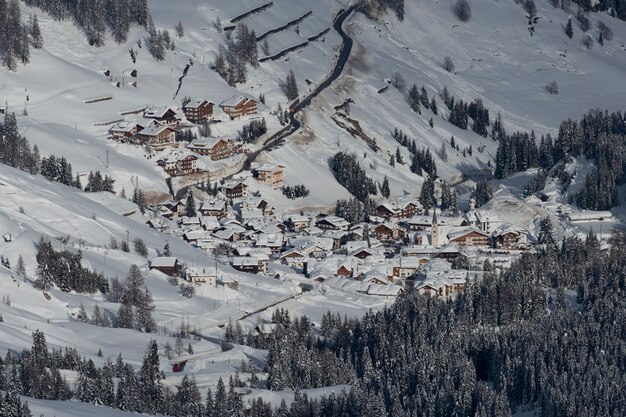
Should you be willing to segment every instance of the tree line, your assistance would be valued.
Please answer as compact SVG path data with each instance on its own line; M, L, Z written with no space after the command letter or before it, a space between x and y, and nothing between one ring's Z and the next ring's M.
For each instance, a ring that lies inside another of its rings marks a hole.
M349 415L438 416L462 415L485 416L510 416L516 410L540 409L543 416L620 416L626 393L619 388L626 382L626 365L621 359L626 348L626 338L621 325L626 317L626 302L623 294L626 289L626 246L622 235L614 234L611 250L603 251L595 235L591 233L583 240L573 236L557 245L549 227L542 224L544 247L535 254L525 254L505 273L497 274L487 261L483 280L468 283L462 295L454 301L422 296L412 291L398 298L393 306L377 313L369 312L361 319L347 319L327 314L322 322L321 335L316 335L306 318L273 317L278 329L264 342L268 349L268 386L274 390L312 388L344 383L352 384L350 392L313 400L300 395L285 416ZM576 289L578 306L566 300L566 288Z
M21 18L21 11L18 0L0 0L0 65L12 71L16 70L18 62L25 64L30 63L30 48L40 49L43 45L43 41L37 15L31 15L27 24L23 24Z
M619 204L617 189L626 179L625 167L626 161L626 121L623 113L594 110L588 113L579 121L568 119L560 124L558 135L554 140L549 134L541 137L538 148L534 132L528 133L517 132L509 136L501 125L494 136L499 142L496 158L495 177L505 178L517 172L523 171L529 168L538 167L544 171L544 176L558 164L566 164L574 158L585 157L594 160L594 166L586 177L582 189L571 198L580 208L595 210L607 210ZM561 175L558 169L553 175ZM535 189L538 183L533 183ZM562 177L569 181L571 178ZM564 188L569 184L564 183Z
M25 4L32 7L37 7L46 12L54 19L58 21L71 20L77 27L83 31L89 44L95 46L103 46L106 30L109 29L115 42L121 44L127 41L130 28L134 24L146 28L151 18L147 0L84 0L80 1L70 0L25 0Z
M220 45L218 52L213 65L214 70L230 85L234 86L238 83L245 83L247 79L247 65L249 64L254 68L258 67L259 63L258 58L258 51L255 32L247 27L244 23L239 23L234 32L234 37L230 32L226 32L226 46Z

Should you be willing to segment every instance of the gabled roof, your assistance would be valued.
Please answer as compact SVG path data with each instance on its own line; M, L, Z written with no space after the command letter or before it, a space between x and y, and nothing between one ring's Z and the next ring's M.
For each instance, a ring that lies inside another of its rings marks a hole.
M235 181L230 181L225 183L220 187L223 189L230 190L235 188L241 184L243 187L247 187L243 182Z
M243 102L245 102L252 101L256 103L256 100L250 98L243 95L235 95L230 98L225 100L221 102L219 106L222 107L234 107Z
M214 199L210 199L203 202L199 209L201 211L224 210L226 206L226 202L223 200Z
M194 99L193 99L182 108L187 109L195 109L205 104L213 104L212 102L203 98L196 98Z
M176 266L178 261L176 257L157 257L152 260L150 264L151 269L152 268L167 267L174 267Z
M142 130L140 134L140 135L147 136L156 136L166 130L170 130L173 131L173 129L167 126L159 125L154 125L149 127Z
M188 149L207 149L211 150L219 143L223 141L227 143L233 140L228 137L210 137L208 138L204 138L196 139L189 143L187 146Z
M167 113L171 111L172 112L176 115L176 111L170 107L168 106L155 106L147 108L144 112L144 117L149 118L154 118L159 119L164 117Z
M450 240L461 237L473 232L483 235L484 236L488 238L489 234L478 229L474 227L467 227L465 228L452 230L447 234L447 238Z
M349 226L349 224L344 218L336 216L327 216L318 220L317 223L326 222L334 226L335 227Z
M119 132L128 133L138 126L143 128L143 126L138 123L134 121L125 121L114 124L109 130L109 132Z

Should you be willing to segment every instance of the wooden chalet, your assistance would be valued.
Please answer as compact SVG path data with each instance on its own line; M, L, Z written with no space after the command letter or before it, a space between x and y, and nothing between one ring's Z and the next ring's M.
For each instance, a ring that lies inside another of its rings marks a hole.
M144 118L151 119L156 121L160 124L166 126L176 126L180 123L181 119L177 112L171 108L167 106L163 107L151 107L147 108L144 112Z
M139 139L142 143L150 145L155 151L160 151L166 148L167 146L178 147L178 144L175 139L175 135L176 131L171 127L159 125L154 125L143 130L138 134Z
M241 146L233 140L225 138L210 138L206 139L198 139L191 142L187 147L187 149L199 155L208 156L213 160L219 160L228 158L240 152Z
M407 234L405 230L397 225L394 225L386 223L381 223L383 224L376 225L372 230L376 238L381 241L390 241L394 240L403 239Z
M221 186L221 188L227 198L234 199L247 197L248 193L248 186L241 182L227 182Z
M166 158L158 159L157 164L163 168L165 172L172 176L188 175L198 171L197 164L198 157L191 154L186 154L184 155L171 155Z
M473 227L466 228L449 232L447 236L450 243L461 245L484 247L488 247L490 241L488 233Z
M528 249L528 239L525 231L514 226L510 225L502 225L492 232L492 239L494 248L498 249L513 250L523 250Z
M202 98L198 98L192 100L183 107L183 111L188 121L192 123L199 124L204 124L208 122L211 118L213 114L214 103Z
M423 208L419 201L412 199L399 199L394 201L390 200L381 203L376 209L376 214L388 221L392 219L398 219L409 218L423 213Z
M114 125L109 129L109 133L111 138L116 140L121 141L127 140L135 136L145 128L137 122L119 122Z
M281 165L271 164L264 164L255 170L256 178L259 183L271 186L277 187L282 185L284 181L284 173L285 167Z
M176 257L157 257L150 262L150 270L157 270L167 275L172 276L178 276L180 273L180 265Z
M224 112L232 119L234 119L243 116L257 113L257 102L253 99L243 96L233 96L233 97L221 103L220 106Z
M203 202L199 209L203 216L214 216L218 219L222 219L226 216L228 212L226 202L222 200L213 199Z

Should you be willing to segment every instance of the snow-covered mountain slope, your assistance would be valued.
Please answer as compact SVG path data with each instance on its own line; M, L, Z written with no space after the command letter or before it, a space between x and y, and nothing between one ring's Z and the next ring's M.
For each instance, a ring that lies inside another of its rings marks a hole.
M261 153L256 162L276 162L286 166L286 184L303 184L310 189L310 196L293 201L266 186L253 186L280 211L298 211L307 207L330 209L337 199L350 197L347 191L336 182L328 168L328 158L338 151L355 152L370 176L377 182L389 177L392 194L418 194L423 178L409 172L410 154L404 147L400 150L407 165L389 166L389 160L399 146L389 133L397 127L416 140L418 148L428 147L435 157L440 177L456 184L488 168L496 153L495 142L447 123L448 112L439 96L445 85L453 96L466 100L481 98L493 117L500 111L507 129L554 133L562 119L577 117L590 108L620 109L626 90L624 82L626 23L605 15L591 14L593 36L598 19L612 28L615 38L587 50L581 43L582 32L577 28L572 40L562 32L569 13L538 1L538 20L531 37L522 7L512 0L472 2L472 20L462 24L451 14L452 0L407 0L404 21L387 14L375 21L355 12L343 26L355 43L343 74L299 115L303 127L270 152ZM204 97L217 103L241 92L266 99L267 106L261 111L273 133L281 128L271 111L288 105L282 89L283 79L293 69L302 97L330 74L341 44L341 37L331 29L334 16L352 3L346 0L275 0L272 5L241 20L260 36L265 33L270 53L259 52L262 58L280 53L295 45L302 45L278 59L268 59L249 71L247 83L232 88L209 67L226 35L215 27L218 17L224 27L232 24L231 20L267 3L263 0L184 2L153 0L149 3L157 28L171 31L179 20L185 25L185 37L174 37L177 48L158 63L136 44L146 32L134 27L126 44L117 46L108 36L104 48L89 47L82 33L69 22L56 22L39 12L45 47L32 53L32 63L13 72L0 68L0 103L17 113L21 132L46 155L65 156L79 173L98 170L116 179L116 190L130 192L138 181L141 189L166 195L165 173L141 148L106 140L108 126L99 123L135 116L119 114L149 105L180 105L181 96ZM131 264L139 264L155 302L154 319L163 331L187 322L210 335L231 318L258 311L243 320L248 329L272 314L263 308L275 304L318 321L327 309L350 315L382 307L386 302L366 296L333 292L326 295L323 287L301 295L296 282L239 273L220 263L218 274L238 280L241 292L221 288L200 290L192 299L183 298L161 273L149 272L146 257L107 248L112 236L118 240L142 238L154 258L168 240L173 254L188 265L215 265L205 252L148 228L140 215L122 216L117 208L130 204L116 197L100 198L0 165L0 235L11 234L11 242L0 241L0 252L14 264L20 254L26 259L27 280L0 267L0 293L6 301L0 305L3 322L0 336L0 354L30 346L32 330L43 329L51 346L75 345L82 354L96 359L98 349L111 358L123 349L125 359L138 364L150 338L157 337L161 345L172 339L121 329L104 329L74 321L73 315L82 303L89 315L96 304L112 313L120 307L98 295L69 294L52 289L49 300L30 286L36 265L34 244L43 235L61 249L59 238L67 238L66 249L83 252L84 265L109 277L125 278ZM491 207L516 217L520 226L532 228L534 218L547 212L510 204L511 196L519 195L528 177L523 174L504 182ZM262 353L237 349L219 356L219 365L208 370L203 361L192 368L202 388L233 371L233 364ZM387 82L397 71L409 86L425 86L430 97L437 98L438 115L423 107L421 116L411 111L402 92ZM230 121L212 126L215 134L235 134L245 121ZM437 152L452 135L462 151L456 152L449 147L445 162ZM555 79L560 86L560 95L548 95L544 86ZM445 71L440 63L449 55L457 68L453 73ZM129 85L128 69L138 70L137 87ZM113 99L87 104L84 100L109 94ZM184 67L193 62L175 98ZM351 98L349 113L334 109ZM195 351L215 349L209 342L200 342ZM380 150L372 151L364 139L375 139ZM134 64L128 51L131 47L139 51ZM358 127L362 135L352 135L345 129ZM462 150L472 145L473 155L463 156ZM167 374L173 385L179 377ZM89 414L78 407L75 415ZM25 15L35 10L24 6Z
M299 137L291 137L288 146L260 158L281 162L289 168L288 184L304 183L316 192L300 202L302 206L328 205L347 193L326 174L327 158L339 149L367 154L364 165L377 181L388 175L393 194L414 193L422 181L405 167L389 168L388 159L398 146L388 133L397 126L436 154L444 140L454 136L460 147L485 145L484 153L466 157L451 151L447 162L437 159L440 177L457 183L462 174L484 169L495 153L495 144L468 131L461 131L441 118L448 116L439 95L445 85L454 96L468 101L481 97L493 118L500 111L509 130L554 131L561 119L576 117L592 107L618 109L626 87L614 81L622 77L626 58L623 42L626 31L624 23L604 15L592 14L592 35L596 36L596 20L602 20L612 28L615 38L589 50L581 45L582 32L577 27L571 41L562 31L569 14L544 2L538 4L538 21L531 36L523 8L512 1L472 3L472 20L462 24L451 14L452 1L406 1L406 18L401 22L391 15L383 15L375 22L356 12L345 24L355 43L350 60L342 77L320 96L304 115L305 127ZM266 2L220 2L177 4L153 0L150 5L157 28L172 30L179 19L185 26L185 37L176 40L176 51L168 53L164 62L156 62L134 43L146 34L134 27L126 45L117 46L110 38L102 48L89 47L80 32L68 22L55 22L43 15L40 20L44 37L44 49L33 54L33 62L15 73L3 71L0 95L17 114L26 106L29 116L20 118L20 124L32 142L38 144L44 153L65 154L77 170L83 172L97 168L118 180L118 189L133 187L127 172L129 159L135 162L133 172L145 189L167 192L163 171L141 156L143 151L130 146L113 144L105 139L107 127L93 124L123 117L118 113L150 104L178 104L182 96L203 96L217 102L237 93L209 68L225 35L215 28L218 18L226 28L232 19L258 7ZM270 110L287 103L280 85L291 68L296 73L301 95L315 87L331 69L341 41L333 30L275 61L269 60L249 72L248 82L237 88L254 96L264 93ZM275 2L270 6L241 20L259 35L274 31L266 37L272 54L331 27L333 17L348 2L327 0L313 3L304 1ZM409 85L425 86L430 96L436 96L441 111L437 117L427 110L417 117L404 101L405 92L391 88L378 92L397 71ZM375 138L381 149L375 155L360 138L351 136L338 123L334 107L352 98L350 119L357 121L367 137ZM173 98L184 67L191 59L193 63L177 97ZM560 94L552 97L543 87L554 79L560 84ZM130 87L125 70L138 69L138 88ZM445 71L441 64L445 56L451 56L456 68L453 74ZM85 105L83 99L112 94L114 99ZM240 125L217 127L218 133L234 133ZM109 68L112 80L125 82L119 89L102 73ZM138 49L137 64L133 64L127 49ZM402 149L406 161L411 155ZM427 123L432 116L434 129ZM109 169L105 164L109 150Z

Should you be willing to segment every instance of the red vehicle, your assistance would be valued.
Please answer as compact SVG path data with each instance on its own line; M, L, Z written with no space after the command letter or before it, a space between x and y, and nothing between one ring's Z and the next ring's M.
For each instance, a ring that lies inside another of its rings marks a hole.
M172 364L172 371L175 372L179 372L183 371L187 361L180 361L182 362L177 362Z

